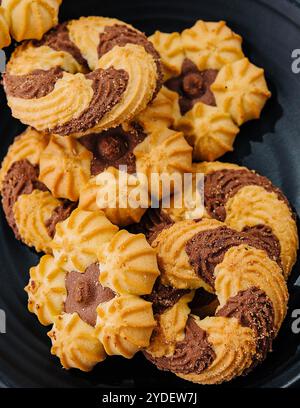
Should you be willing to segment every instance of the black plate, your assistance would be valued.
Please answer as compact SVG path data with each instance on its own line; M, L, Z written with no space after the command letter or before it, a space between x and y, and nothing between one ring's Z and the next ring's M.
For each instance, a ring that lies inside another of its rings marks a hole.
M148 34L157 29L164 31L179 31L191 25L199 18L207 20L226 20L232 28L243 36L246 55L256 64L265 68L268 82L273 93L273 97L266 107L260 121L254 121L244 126L237 140L234 153L224 158L250 167L269 177L276 185L282 188L300 215L300 118L299 111L300 75L293 74L291 68L291 52L299 46L300 30L300 2L283 0L172 0L168 1L116 0L84 0L76 1L64 0L61 12L61 21L85 15L101 15L117 17L133 24ZM7 313L7 334L0 334L0 382L3 387L94 387L163 386L194 387L171 374L160 372L139 355L130 361L120 358L109 358L90 374L61 370L58 360L49 354L50 342L46 335L47 330L42 328L35 317L27 311L24 289L28 279L28 268L38 262L38 256L15 240L1 213L0 246L1 250L0 265L0 308ZM263 364L247 376L220 387L289 387L300 381L300 335L292 334L292 311L300 308L300 287L296 283L299 265L295 267L290 282L290 305L287 318L274 345L274 351ZM0 94L0 123L1 135L0 158L4 156L11 141L22 129L22 125L11 117L1 89Z

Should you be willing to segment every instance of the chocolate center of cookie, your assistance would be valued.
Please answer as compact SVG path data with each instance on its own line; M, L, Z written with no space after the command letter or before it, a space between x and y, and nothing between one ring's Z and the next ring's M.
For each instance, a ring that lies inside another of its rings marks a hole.
M204 83L203 78L200 73L190 73L183 78L183 90L186 94L188 96L193 97L191 98L200 97L203 92L203 87Z
M169 79L165 84L169 89L179 93L179 102L181 113L183 115L193 108L193 107L198 101L211 106L216 106L215 98L210 88L216 78L218 71L211 69L200 71L192 61L186 58L183 62L181 74L177 77Z
M131 174L136 172L136 159L133 153L135 147L145 139L146 135L143 130L139 125L133 124L131 127L125 130L120 126L116 128L96 134L92 134L81 138L80 141L85 147L93 153L93 159L91 165L91 174L95 176L106 170L110 166L117 168L120 166L127 166L127 172Z
M114 293L110 288L105 288L100 284L99 279L100 270L98 264L93 264L88 267L84 273L73 271L67 274L66 281L67 297L65 303L65 313L78 313L81 319L90 325L95 326L97 317L96 308L101 304L109 301L115 297Z
M128 146L127 139L124 134L123 136L116 134L107 134L99 138L97 144L97 151L98 157L102 157L102 158L113 162L118 160L125 155L128 150Z
M64 200L60 206L56 207L52 213L50 218L45 222L45 225L47 229L48 235L53 239L56 231L56 225L61 222L65 220L70 216L72 212L76 207L76 203L71 202L67 200Z

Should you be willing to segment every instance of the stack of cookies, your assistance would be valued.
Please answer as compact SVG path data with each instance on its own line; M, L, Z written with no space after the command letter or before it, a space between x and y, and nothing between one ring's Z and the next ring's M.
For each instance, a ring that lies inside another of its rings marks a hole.
M84 17L57 25L48 31L56 22L60 1L3 1L0 10L0 25L7 25L0 37L0 46L9 45L10 34L18 41L27 40L18 45L8 62L3 84L11 111L27 128L11 145L1 167L0 184L4 214L16 238L43 254L38 265L31 268L27 287L29 311L36 315L42 325L50 326L51 352L59 358L63 367L88 371L109 356L119 355L130 359L139 351L160 369L169 371L186 380L202 384L217 384L245 374L266 358L286 314L288 297L286 281L296 260L298 237L294 214L284 194L266 178L244 167L215 161L225 153L231 151L240 126L248 120L257 119L270 95L262 69L252 64L242 53L242 39L223 22L199 22L180 33L156 33L149 38L130 25L114 18ZM196 177L202 173L204 204L200 212L184 195L198 196ZM191 175L191 186L182 196L182 206L175 205L177 191L187 174ZM39 13L41 25L30 11L30 3L37 3ZM14 15L23 16L24 27L14 25ZM166 177L173 180L166 194L163 181ZM103 199L114 192L114 200Z

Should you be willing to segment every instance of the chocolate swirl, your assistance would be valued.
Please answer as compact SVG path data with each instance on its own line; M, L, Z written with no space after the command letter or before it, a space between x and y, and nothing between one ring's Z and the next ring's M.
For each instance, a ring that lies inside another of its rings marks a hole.
M54 28L44 35L43 39L39 41L33 41L34 45L38 47L41 46L47 46L51 48L56 51L63 51L68 53L73 56L74 59L82 66L88 70L88 66L87 62L81 53L80 49L70 39L68 27L68 22L59 25Z
M267 191L276 193L279 200L283 200L289 207L288 201L281 191L281 190L275 187L266 177L256 174L256 173L246 169L239 170L227 169L222 169L224 170L215 171L205 175L204 190L205 207L210 216L220 221L225 221L226 217L226 211L225 207L228 200L236 194L242 187L253 185L262 187Z
M200 71L192 61L186 58L183 63L181 73L178 77L172 78L165 82L165 86L171 90L177 92L179 95L179 104L182 116L194 107L197 102L201 102L207 105L216 106L216 103L214 95L210 89L210 87L214 82L219 71L211 69Z
M58 79L62 78L63 74L63 70L58 67L47 70L35 70L28 74L24 75L15 75L3 74L5 91L12 97L27 99L36 99L41 98L47 95L52 92Z
M278 239L271 233L267 227L263 228L249 229L243 232L238 232L224 226L200 232L191 238L186 245L186 252L189 258L189 262L194 269L196 274L213 288L215 279L214 274L215 267L222 262L227 251L233 247L245 244L261 250L265 250L270 258L281 265L279 245ZM263 239L259 238L263 234Z
M25 159L13 163L7 173L2 186L2 192L1 190L3 208L8 224L12 229L17 239L21 239L14 217L13 208L20 195L27 194L31 194L36 189L47 191L46 185L38 181L39 170L37 166L33 166L29 161Z
M134 124L126 131L122 126L102 132L98 134L93 134L80 138L80 142L89 150L93 153L93 158L91 164L91 174L94 176L102 172L109 167L112 166L118 169L119 166L127 166L127 171L130 175L136 172L136 159L133 152L136 146L142 142L146 137L146 135L138 124Z
M140 222L132 225L128 228L129 232L136 234L143 233L146 237L147 241L151 244L156 238L162 230L169 227L174 224L174 223L167 213L166 213L161 209L149 208L143 216Z
M153 98L154 99L161 87L163 81L162 64L161 66L160 56L152 44L143 33L137 31L125 25L117 24L105 27L104 32L100 34L100 40L98 48L98 54L99 58L100 58L116 46L124 47L128 44L134 44L142 46L148 53L152 55L156 64L158 77L157 83L157 87L155 92Z
M154 357L144 351L145 356L161 370L171 371L178 374L199 374L209 367L216 357L213 347L208 340L206 332L198 326L193 317L189 317L186 326L184 339L176 344L176 347L173 355L169 357L165 356L161 357Z
M99 276L100 272L98 264L92 264L82 273L75 271L69 272L66 277L66 281L67 297L65 303L65 313L78 313L81 319L90 325L95 327L97 315L96 310L99 304L107 302L115 297L114 293L111 289L102 287L99 281Z
M173 307L178 301L181 297L190 292L190 290L180 289L175 288L170 286L164 286L159 280L155 284L151 294L142 297L147 301L152 302L152 306L153 308L154 314L161 314L165 312L169 308Z
M256 338L257 344L255 359L251 368L257 365L259 362L264 360L267 354L272 348L272 342L275 336L274 323L274 311L272 302L268 297L265 292L256 287L252 287L246 290L238 292L236 296L229 298L226 304L217 312L216 316L219 316L238 319L242 326L251 328L254 332Z
M51 130L52 133L59 134L63 136L66 135L83 132L87 129L93 128L103 117L106 114L116 105L120 102L121 98L127 87L128 81L128 75L126 71L122 70L117 70L111 67L105 70L99 69L85 75L85 78L92 81L93 97L88 108L77 118L75 118L64 124L57 126Z
M68 218L76 207L76 203L73 203L67 200L64 201L64 202L53 211L50 218L46 221L45 225L47 229L48 235L53 239L56 231L56 225L60 222L62 222Z

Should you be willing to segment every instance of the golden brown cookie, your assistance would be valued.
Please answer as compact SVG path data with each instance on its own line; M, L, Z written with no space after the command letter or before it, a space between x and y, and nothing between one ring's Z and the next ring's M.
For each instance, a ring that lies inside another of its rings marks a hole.
M144 300L136 296L130 295L121 295L102 305L97 308L97 318L96 333L103 345L108 355L121 355L126 358L131 358L140 350L150 345L151 335L156 324L153 315L151 303Z
M143 235L133 235L122 229L113 237L104 250L99 253L99 267L100 271L99 280L102 286L110 289L116 296L108 302L100 304L97 310L96 332L108 355L122 355L127 358L131 358L140 349L148 346L153 329L156 324L153 317L152 304L139 296L144 295L149 295L152 291L155 282L160 273L157 264L156 253L150 246Z
M159 271L157 263L156 254L154 250L147 242L143 234L134 235L122 229L114 236L104 250L99 253L99 257L101 273L99 279L101 284L120 294L145 295L151 293L154 283L159 275Z
M144 129L149 133L153 131L158 128L174 128L181 117L178 102L178 94L174 92L163 86L154 100L148 106L144 111L135 118L136 121L141 124Z
M223 156L226 152L233 151L233 144L238 133L239 129L231 118L230 114L225 112L217 107L207 105L199 102L178 122L178 128L184 133L189 144L193 146L193 157L195 161L206 160L212 161L219 157Z
M5 11L5 15L9 26L11 35L16 41L20 42L24 40L33 39L40 40L44 34L58 23L58 16L59 8L63 0L2 0L1 5Z
M4 77L5 88L9 104L15 117L41 131L48 131L54 134L82 136L87 133L92 133L115 127L139 114L148 104L159 90L161 85L161 69L159 55L143 33L119 21L113 19L98 17L88 17L59 25L44 36L40 42L25 43L16 49L7 66L7 71ZM95 33L98 33L98 41L95 42Z
M150 344L150 339L153 329L156 325L153 314L151 302L143 299L141 295L150 295L159 272L155 252L147 242L143 235L134 235L122 230L114 236L111 240L103 249L99 246L97 259L81 271L74 267L68 271L62 268L61 263L51 256L44 256L39 265L30 271L30 280L26 290L29 296L28 306L30 311L36 314L42 324L49 324L54 322L54 327L51 333L54 347L51 351L60 358L64 367L74 367L84 370L81 360L74 365L73 350L79 346L77 334L77 329L75 334L67 322L71 321L79 327L87 343L96 344L94 337L98 338L108 355L121 355L129 359L137 352ZM78 254L88 260L87 255L83 247L78 247ZM95 364L93 355L87 358L91 367ZM93 212L94 219L99 225L100 218ZM66 338L66 328L70 331L70 339ZM104 226L99 234L105 234ZM88 243L93 244L91 237ZM72 364L65 361L73 361Z
M191 168L192 156L192 149L186 141L182 133L173 131L162 125L153 126L152 131L147 125L145 129L140 123L134 122L129 124L125 123L114 129L86 136L78 140L94 154L91 163L91 173L92 177L82 189L80 193L79 207L88 210L102 209L111 222L120 226L126 226L140 221L150 203L150 193L157 198L162 198L162 189L173 191L181 185L184 173L189 172Z
M119 127L85 136L79 139L69 136L62 137L53 135L48 145L41 154L39 165L39 180L45 184L55 197L68 199L72 201L80 200L79 207L85 210L92 211L102 209L110 220L121 227L139 221L148 206L148 188L143 181L135 176L136 168L136 158L133 152L136 146L142 142L147 136L141 124L134 122L130 124L124 123Z
M165 75L164 87L178 95L176 107L169 102L168 107L168 112L173 112L173 120L168 120L173 128L186 132L187 139L194 149L194 159L199 160L215 160L228 151L232 151L235 138L238 132L238 126L249 120L258 118L267 100L271 95L267 87L263 70L250 63L244 56L241 45L243 40L229 28L224 21L216 22L207 22L198 20L193 27L185 30L181 33L173 33L169 34L157 32L149 38L161 54Z
M185 54L180 33L164 33L157 31L148 39L153 43L155 47L161 55L164 71L164 79L166 80L175 75L179 75L180 73L181 67L185 57Z
M184 30L181 35L183 48L185 52L185 56L195 63L200 70L211 69L220 69L225 65L242 59L244 55L242 49L242 37L235 33L227 26L225 21L213 22L207 22L198 20L192 28Z
M41 155L47 144L48 136L29 128L15 139L3 161L0 173L0 182L3 210L8 223L12 229L16 238L33 247L38 251L43 251L48 253L52 252L49 245L55 233L56 225L68 217L75 207L75 204L65 200L59 200L52 196L45 185L39 181L39 163Z
M273 236L278 240L277 244L284 273L287 278L296 260L298 245L298 237L296 224L292 210L284 194L276 187L267 178L245 168L223 164L206 163L197 165L198 170L206 172L205 179L205 187L204 194L206 211L208 216L223 221L230 227L239 231L252 230L266 238Z
M259 236L258 232L250 230L239 232L218 221L206 218L199 221L183 221L170 225L159 232L152 245L157 251L159 264L162 274L162 279L148 298L152 300L158 324L151 339L150 347L145 350L145 356L160 369L170 371L182 378L199 384L215 384L230 380L247 372L265 359L268 352L286 314L288 297L288 293L282 270L276 237ZM189 290L203 286L203 281L207 285L206 289L216 294L219 304L214 316L201 318L191 314L188 305L194 295ZM180 321L181 325L177 329L174 321Z
M229 113L235 122L239 125L252 119L258 119L267 100L270 98L271 94L267 86L264 74L264 70L255 66L246 58L224 66L218 74L214 83L212 84L211 89L215 97L217 106L225 112Z
M52 253L51 244L51 237L47 227L47 223L51 218L54 212L61 204L57 199L55 199L48 191L33 190L32 194L24 194L19 197L13 207L13 212L16 225L22 240L27 246L34 247L38 252L42 251L46 253Z
M148 225L143 224L145 234L155 235L155 231L159 229L159 224L170 224L192 218L197 219L203 216L224 222L230 227L242 232L252 231L264 240L275 239L277 248L285 277L289 275L296 260L298 245L298 237L296 223L293 212L289 203L282 191L273 185L270 180L244 167L229 163L213 162L193 163L193 171L194 181L191 185L192 191L188 189L184 191L182 203L177 209L176 196L171 199L170 206L161 208L157 220L148 220ZM201 179L204 173L204 190L195 183L197 174ZM193 200L187 201L191 195Z

